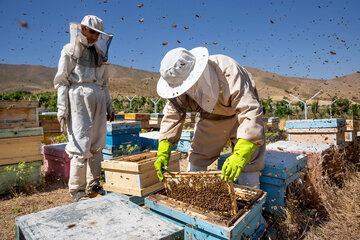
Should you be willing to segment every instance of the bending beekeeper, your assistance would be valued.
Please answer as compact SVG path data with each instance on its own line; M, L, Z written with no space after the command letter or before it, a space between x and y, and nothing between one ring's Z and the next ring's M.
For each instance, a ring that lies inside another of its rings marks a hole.
M70 42L64 46L61 55L58 66L58 71L54 79L54 85L57 90L58 98L57 102L58 112L57 116L63 132L68 134L69 141L66 147L66 151L71 158L69 186L69 192L75 201L83 200L89 198L89 194L94 193L103 194L103 190L99 183L101 171L102 150L105 146L106 140L106 120L114 120L114 114L107 84L108 78L108 72L106 63L108 55L108 49L113 36L104 32L103 20L93 15L88 15L83 18L82 23L70 23Z
M172 147L179 141L182 132L187 110L196 111L201 120L196 124L192 143L189 150L188 161L188 171L206 171L208 166L214 162L219 156L228 139L232 141L233 150L232 154L225 162L222 168L222 179L228 181L234 181L238 179L240 184L259 188L259 171L264 168L265 145L265 137L262 116L262 109L259 103L258 95L254 81L250 74L232 58L222 55L215 55L209 56L208 50L202 46L189 51L183 48L177 48L170 51L166 54L161 62L160 72L161 76L157 85L157 91L160 96L168 100L163 111L164 115L160 129L157 161L154 164L160 181L163 181L163 171L168 166Z

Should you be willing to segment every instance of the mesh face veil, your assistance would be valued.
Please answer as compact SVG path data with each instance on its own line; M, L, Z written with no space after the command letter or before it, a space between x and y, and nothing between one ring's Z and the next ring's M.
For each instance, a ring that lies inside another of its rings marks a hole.
M188 95L195 101L197 102L202 109L209 113L211 113L213 110L218 100L219 94L219 89L218 80L214 69L208 64L207 65L203 73L195 84L195 85L190 88L186 93Z
M66 53L72 57L76 59L79 59L82 55L85 47L91 48L94 49L89 51L97 50L96 51L99 56L99 58L96 62L102 61L101 62L101 63L107 61L108 57L108 51L113 35L109 34L100 33L98 38L96 42L92 44L89 44L86 37L81 33L81 25L77 23L70 23L70 44L67 44L65 48Z

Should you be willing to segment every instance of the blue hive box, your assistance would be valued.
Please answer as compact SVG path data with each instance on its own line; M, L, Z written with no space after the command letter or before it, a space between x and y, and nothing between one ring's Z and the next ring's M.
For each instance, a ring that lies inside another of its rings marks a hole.
M15 231L16 239L34 240L37 239L77 239L81 240L98 239L183 239L184 231L182 227L172 223L121 197L115 194L108 195L74 203L18 217L15 220Z
M157 150L158 146L159 131L152 131L150 132L144 133L140 133L140 135L139 135L142 145L142 149L148 149Z
M177 146L177 150L181 152L187 153L189 150L191 143L192 140L194 135L194 130L183 130L179 141Z
M141 149L141 142L139 137L139 133L141 130L141 122L135 121L117 121L113 122L107 122L107 129L106 144L103 150L103 158L104 160L123 155L131 154L139 152Z
M285 204L285 195L287 186L292 182L299 178L304 171L307 163L307 156L292 153L284 152L266 151L265 156L265 168L261 171L260 182L260 187L263 191L267 192L267 200L265 204L265 211L280 214L282 213L281 209Z
M286 121L286 125L285 128L288 129L303 129L322 128L336 128L345 126L346 121L345 120L345 119L340 118L337 118L333 119L322 119L302 120L290 120Z
M235 185L234 192L240 192L244 195L249 195L253 193L254 199L251 205L239 214L238 218L227 224L223 222L214 220L193 208L185 206L181 202L170 199L163 195L159 194L153 194L146 198L145 199L145 205L150 208L150 211L159 215L169 221L183 227L185 231L184 235L184 239L205 239L209 240L246 239L258 239L262 237L265 227L262 223L262 205L264 204L266 197L266 193L252 188L244 188L241 186Z

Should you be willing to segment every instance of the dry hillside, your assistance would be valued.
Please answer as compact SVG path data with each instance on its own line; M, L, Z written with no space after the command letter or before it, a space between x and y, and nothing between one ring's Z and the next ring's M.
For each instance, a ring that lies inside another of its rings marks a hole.
M252 73L256 80L258 90L261 98L271 97L276 100L291 93L305 99L310 97L322 88L323 92L319 97L324 100L336 95L351 99L356 102L360 102L360 73L355 73L329 80L309 79L282 76L255 68L249 67L245 67ZM42 66L26 65L18 65L0 64L0 91L13 91L17 90L40 91L48 91L53 89L52 80L56 73L56 68L50 68ZM129 68L117 65L109 64L110 74L110 81L109 85L112 96L131 96L135 95L140 96L156 96L156 84L159 77L159 73Z

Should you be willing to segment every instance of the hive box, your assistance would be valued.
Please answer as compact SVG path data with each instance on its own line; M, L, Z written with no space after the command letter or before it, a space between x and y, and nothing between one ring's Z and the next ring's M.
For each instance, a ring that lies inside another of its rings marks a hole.
M303 120L292 120L286 121L286 125L285 128L288 133L288 137L289 141L298 142L326 143L328 144L341 145L345 143L345 119L337 118L339 119L325 119Z
M29 184L37 186L41 184L41 171L42 161L36 161L32 162L29 162L7 165L0 166L0 194L8 192L14 188L21 185L27 186Z
M307 156L291 153L284 152L266 151L265 156L265 168L261 171L260 182L260 187L263 191L267 192L267 199L265 205L265 211L281 214L282 212L280 207L283 207L285 204L285 195L287 186L292 182L301 177L307 163Z
M118 157L103 161L101 165L105 170L106 183L104 185L104 190L129 195L142 197L152 192L162 189L165 185L163 183L159 182L156 171L154 167L154 163L157 159L157 152L146 152L148 153L143 153L126 156ZM179 171L179 165L180 153L172 152L169 164L169 171Z
M105 196L90 199L26 215L15 218L15 227L16 239L34 240L39 239L80 239L78 240L100 239L183 239L183 228L165 220L131 202L125 200L114 194L110 194Z
M16 101L0 100L0 129L7 129L19 127L20 128L39 127L38 113L39 101Z
M106 145L103 151L104 155L104 159L111 159L111 158L123 155L136 153L140 151L141 147L141 142L139 137L139 133L141 129L141 123L136 121L117 121L113 122L107 122L107 130Z
M298 154L306 154L307 156L307 163L310 168L316 163L315 161L314 154L320 154L320 155L327 150L330 149L331 144L321 143L312 143L300 142L280 141L276 141L278 142L271 143L266 146L266 150L270 151L285 152L293 153Z
M357 133L360 129L360 122L359 120L347 119L346 120L345 138L345 141L349 141L351 142L355 141L356 137L357 137Z
M181 152L187 153L189 150L194 134L194 130L183 130L179 141L177 146L177 150Z
M150 132L144 133L140 133L140 138L143 150L146 149L156 150L158 149L158 145L159 141L158 142L159 136L159 131L152 131ZM177 146L174 146L172 149L173 151L177 149Z
M262 236L264 229L261 218L262 214L262 206L266 198L266 193L252 188L245 188L241 186L235 185L234 191L244 195L248 195L250 194L254 196L249 208L245 209L239 213L237 218L227 224L223 222L215 220L207 214L186 205L179 201L174 200L160 194L151 194L149 197L145 198L145 205L150 208L151 211L172 222L180 226L184 226L185 234L183 239L205 239L209 240L230 239L258 239Z
M66 143L61 143L63 144L59 144L47 145L43 146L43 151L45 163L45 175L47 176L51 176L63 178L64 180L68 180L69 179L70 169L70 163L71 159L65 151Z
M40 126L44 128L43 129L44 133L57 133L61 132L59 121L57 119L57 112L42 112L39 116Z
M288 185L289 184L300 177L303 171L305 171L305 167L307 163L307 156L294 153L284 152L266 151L265 156L265 164L264 168L261 172L260 181L260 187L263 191L267 192L267 199L265 205L265 210L269 212L280 214L282 213L280 207L284 206L285 202L284 198L285 196L285 191ZM220 155L220 159L218 161L218 169L221 170L224 163L231 153ZM238 184L238 180L234 182Z
M159 131L150 131L152 132L140 133L139 135L141 142L142 146L142 149L146 149L157 150L158 147Z
M33 128L18 128L4 129L0 129L0 165L4 165L13 164L20 162L29 162L42 160L41 151L41 142L43 138L43 131L41 127L35 127Z

